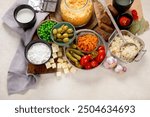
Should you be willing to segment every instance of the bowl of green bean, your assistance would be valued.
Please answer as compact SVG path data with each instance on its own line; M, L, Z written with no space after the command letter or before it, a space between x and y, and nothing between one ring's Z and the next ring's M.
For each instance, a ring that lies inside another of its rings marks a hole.
M52 42L51 35L51 31L53 27L57 24L57 21L51 20L44 20L46 21L42 21L39 25L37 29L37 34L39 38L40 39L48 43L51 43Z
M76 32L75 28L71 23L67 22L61 22L57 23L52 29L51 32L51 38L53 42L60 46L67 46L73 42L76 36Z

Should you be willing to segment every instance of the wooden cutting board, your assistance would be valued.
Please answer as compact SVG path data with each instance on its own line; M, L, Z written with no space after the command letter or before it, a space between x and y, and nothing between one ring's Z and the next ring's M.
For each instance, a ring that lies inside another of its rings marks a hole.
M46 69L45 65L35 66L37 65L28 64L28 68L27 72L33 74L40 74L51 73L55 73L56 71L56 69ZM141 1L139 0L135 0L131 8L132 9L136 9L138 13L140 19L141 18L143 17L143 15ZM60 16L60 12L59 8L60 2L62 0L59 0L59 3L58 4L56 13L50 13L46 19L53 19L58 21L62 21L61 17ZM93 15L89 23L83 27L81 28L86 28L90 29L94 28L97 24L97 22L94 12ZM33 39L37 39L38 38L37 36L37 32L35 32L33 36ZM106 0L107 4L111 4L112 2L112 0Z

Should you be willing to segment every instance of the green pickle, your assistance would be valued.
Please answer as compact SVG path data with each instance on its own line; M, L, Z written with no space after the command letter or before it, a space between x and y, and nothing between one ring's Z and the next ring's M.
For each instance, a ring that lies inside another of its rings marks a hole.
M75 61L75 66L79 68L83 68L82 67L78 61L76 63Z
M72 53L73 58L74 57L78 60L82 59L80 58L82 57L76 54L77 53Z
M78 60L72 56L69 52L66 52L66 56L73 62L75 63L79 61Z
M83 56L85 55L80 51L75 49L70 48L67 50L72 51L77 54Z

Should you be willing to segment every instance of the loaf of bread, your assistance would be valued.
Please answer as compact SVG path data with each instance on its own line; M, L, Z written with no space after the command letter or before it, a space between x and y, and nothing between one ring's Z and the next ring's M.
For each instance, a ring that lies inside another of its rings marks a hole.
M110 36L113 32L115 28L114 27L109 16L108 15L105 11L103 6L100 2L96 1L94 1L94 8L98 24L98 25L94 30L102 36L105 40L105 41L109 41L108 40ZM108 5L108 7L113 16L116 17L118 14L117 10L111 5Z

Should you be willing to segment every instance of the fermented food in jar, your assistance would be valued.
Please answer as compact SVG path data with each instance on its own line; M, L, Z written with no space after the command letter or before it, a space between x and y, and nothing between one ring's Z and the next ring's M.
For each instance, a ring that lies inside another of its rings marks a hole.
M93 12L93 7L92 0L62 0L61 3L60 7L61 15L63 20L71 23L75 26L82 26L86 24L87 24L91 17Z

